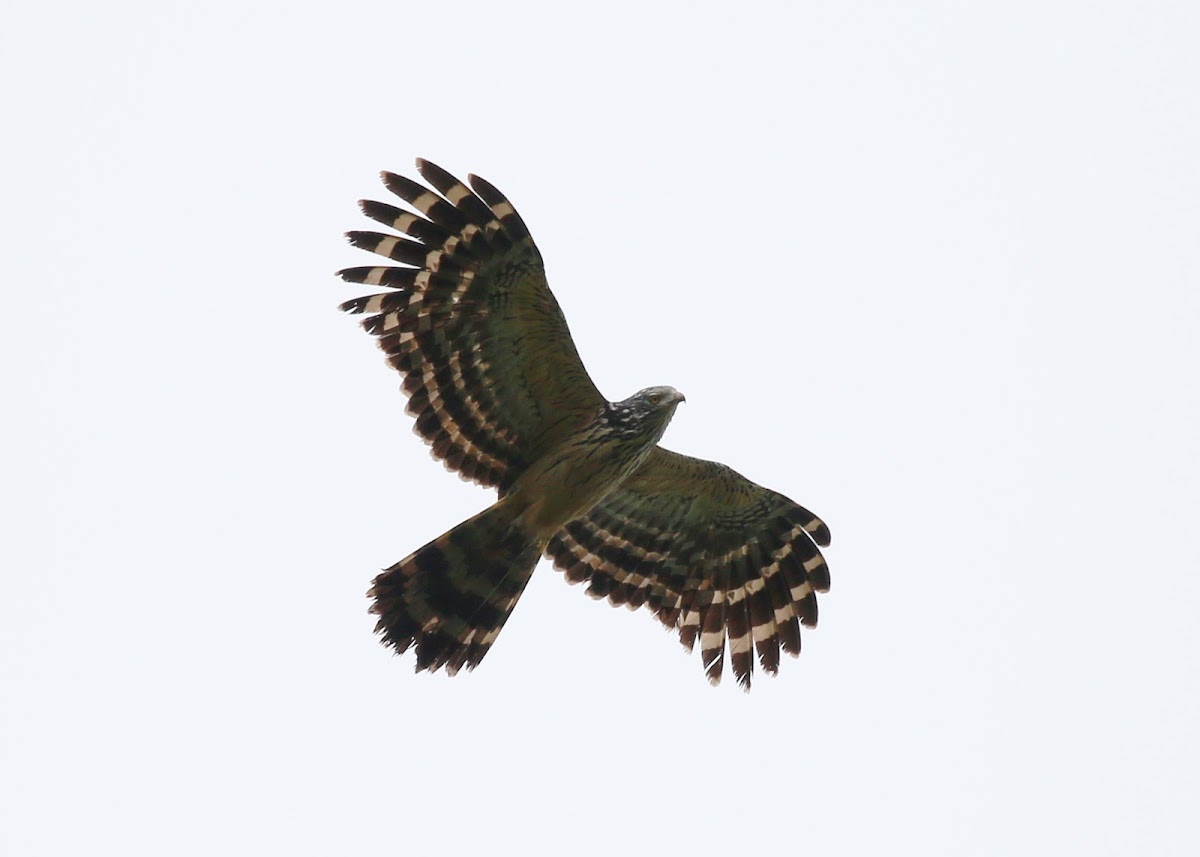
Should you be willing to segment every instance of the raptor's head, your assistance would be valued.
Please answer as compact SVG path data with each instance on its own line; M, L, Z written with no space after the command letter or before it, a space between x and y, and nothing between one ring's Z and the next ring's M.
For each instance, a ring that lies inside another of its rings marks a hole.
M684 395L671 386L647 387L627 399L610 404L607 416L611 426L624 436L643 438L657 443L680 402L686 401Z

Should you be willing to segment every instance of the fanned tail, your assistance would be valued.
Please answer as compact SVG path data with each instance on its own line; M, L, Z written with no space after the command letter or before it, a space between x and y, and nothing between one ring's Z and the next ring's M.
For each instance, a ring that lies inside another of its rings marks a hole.
M528 582L544 547L525 533L516 521L515 508L504 499L409 555L376 577L367 597L375 599L370 611L380 616L375 630L398 654L414 647L417 671L435 671L444 666L449 675L477 666L491 647Z

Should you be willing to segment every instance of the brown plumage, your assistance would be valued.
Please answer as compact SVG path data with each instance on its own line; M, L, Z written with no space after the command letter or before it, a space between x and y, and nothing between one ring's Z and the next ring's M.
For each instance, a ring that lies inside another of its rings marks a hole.
M621 402L607 402L588 377L546 280L539 252L518 213L495 187L473 175L468 186L427 161L417 160L418 171L433 188L384 172L384 184L416 212L379 202L361 202L366 215L406 236L366 231L348 232L350 242L403 265L350 268L339 272L345 280L392 289L345 302L341 309L369 316L362 322L403 377L416 430L448 468L499 492L498 502L378 575L370 592L384 642L401 652L414 647L417 670L473 668L484 658L544 553L574 582L588 581L588 594L635 608L645 605L691 649L699 641L707 676L715 684L722 676L726 647L736 679L748 690L756 660L769 675L777 671L780 652L800 653L800 626L813 627L817 620L816 593L828 590L830 575L818 548L829 543L828 527L788 498L744 479L726 466L669 452L656 445L683 397L671 387L650 387Z

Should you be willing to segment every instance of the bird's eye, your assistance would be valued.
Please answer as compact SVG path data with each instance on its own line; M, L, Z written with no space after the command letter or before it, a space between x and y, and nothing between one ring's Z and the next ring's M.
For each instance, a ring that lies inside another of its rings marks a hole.
M656 405L660 403L661 399L661 395L656 393L649 396L649 401L652 405Z

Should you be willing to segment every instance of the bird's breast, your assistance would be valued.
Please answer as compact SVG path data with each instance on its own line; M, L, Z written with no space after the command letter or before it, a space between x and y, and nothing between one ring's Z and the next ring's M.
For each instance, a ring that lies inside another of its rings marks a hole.
M653 446L653 442L643 444L597 436L593 431L570 439L538 459L516 480L510 493L520 498L519 504L527 509L522 517L527 531L543 538L549 538L569 522L585 514L635 470Z

